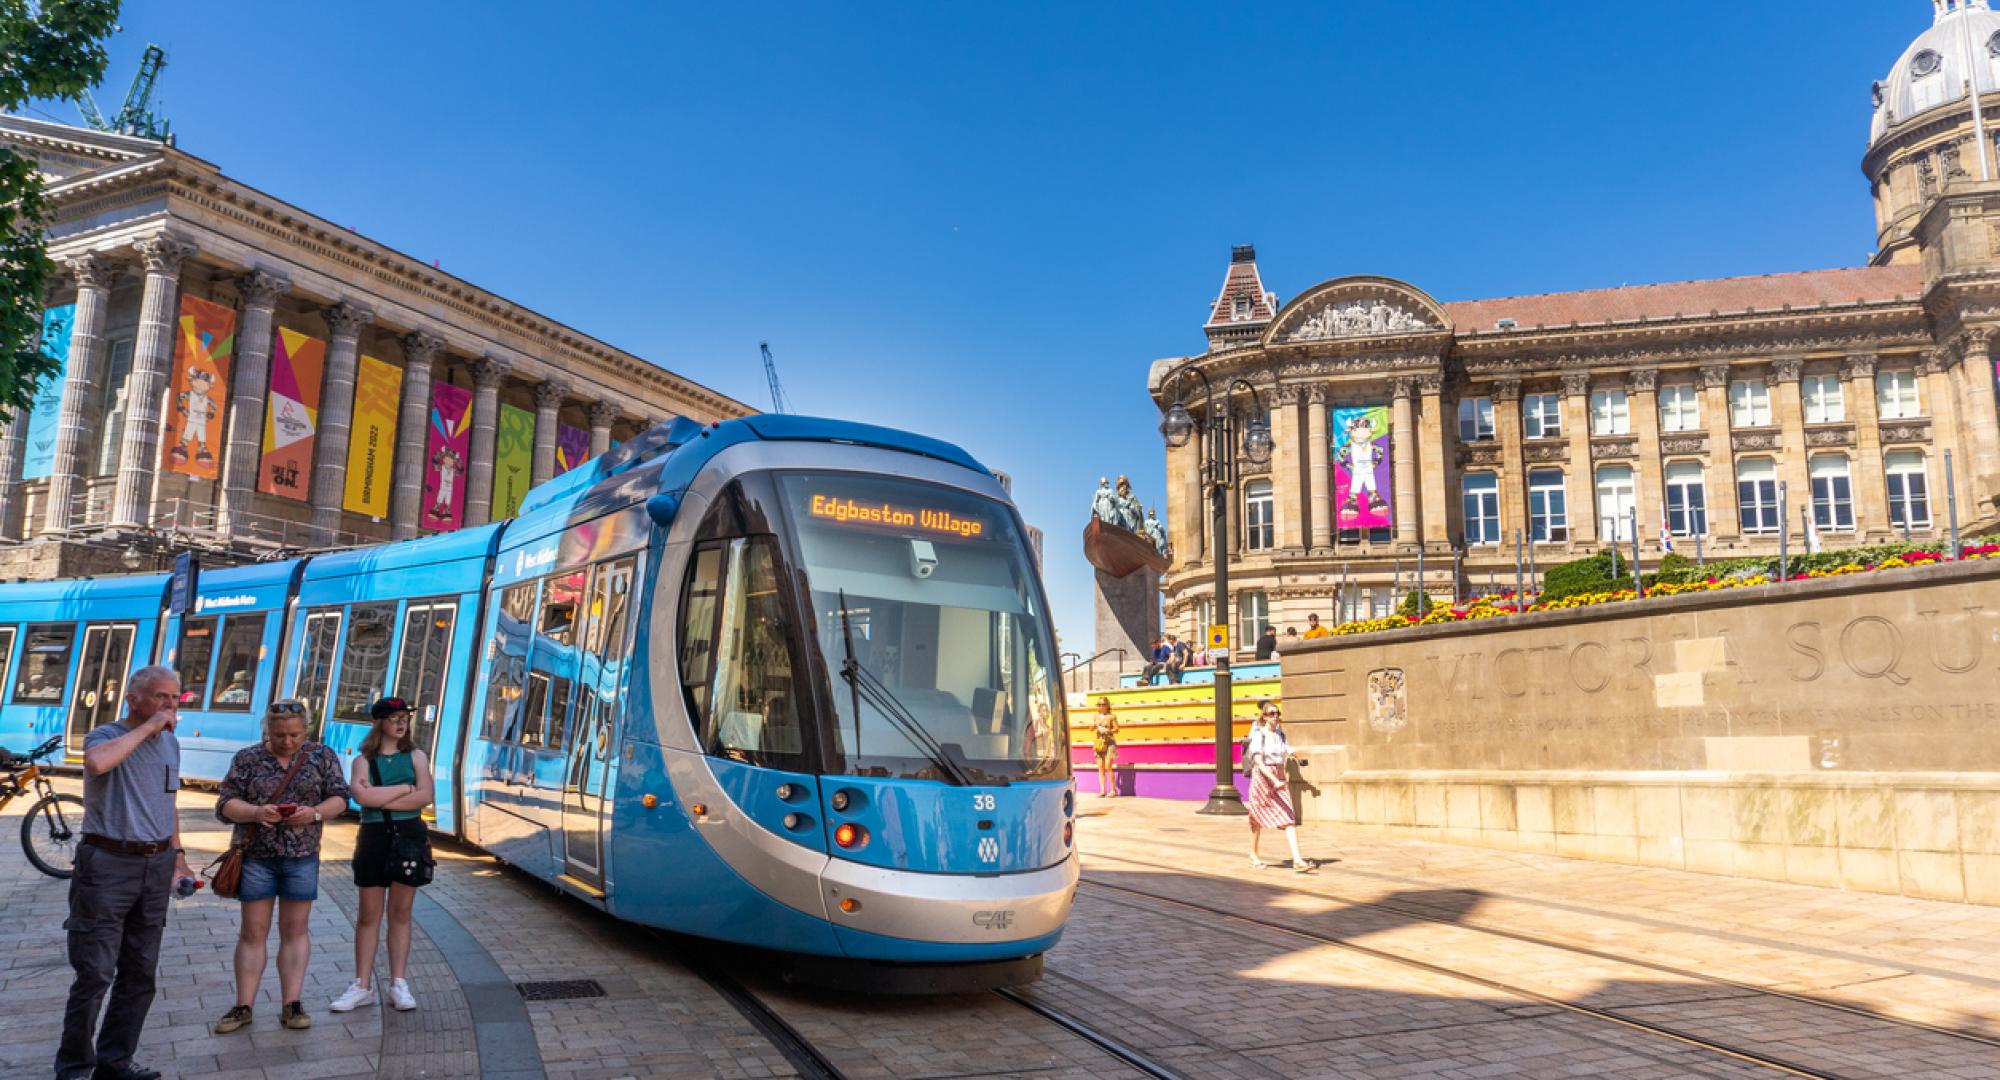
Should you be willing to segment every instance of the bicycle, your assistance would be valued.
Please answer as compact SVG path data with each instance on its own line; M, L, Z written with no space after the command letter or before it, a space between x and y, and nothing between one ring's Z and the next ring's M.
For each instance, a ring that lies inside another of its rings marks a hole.
M23 820L21 832L22 845L29 862L44 874L60 879L70 878L73 874L76 848L82 837L83 800L78 796L57 792L35 761L55 752L62 744L63 738L57 735L24 756L0 750L0 790L0 809L32 789L39 797Z

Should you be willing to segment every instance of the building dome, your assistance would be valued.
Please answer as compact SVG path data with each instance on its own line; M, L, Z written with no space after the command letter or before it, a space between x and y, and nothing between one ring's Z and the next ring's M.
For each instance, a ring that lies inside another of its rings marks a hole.
M1870 145L1880 142L1891 130L1932 110L1965 102L1968 67L1981 95L2000 91L2000 14L1990 9L1988 0L1933 0L1935 22L1906 49L1885 80L1873 84L1873 110Z

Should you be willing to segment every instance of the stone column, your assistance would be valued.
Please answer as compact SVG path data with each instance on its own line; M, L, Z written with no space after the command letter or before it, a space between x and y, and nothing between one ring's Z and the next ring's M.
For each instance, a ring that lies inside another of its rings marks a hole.
M1392 385L1392 482L1395 520L1394 533L1396 545L1413 548L1419 540L1419 513L1417 498L1419 479L1416 452L1416 433L1412 399L1416 389L1415 378L1404 377L1395 379Z
M1659 418L1657 402L1657 369L1638 369L1627 374L1628 411L1637 440L1637 456L1634 480L1637 515L1637 533L1642 543L1649 534L1657 539L1664 520L1664 498L1659 440Z
M1428 374L1417 376L1418 388L1422 396L1422 411L1420 423L1420 442L1422 538L1425 545L1443 551L1450 547L1451 500L1447 488L1451 447L1443 420L1442 375Z
M1700 368L1703 392L1702 410L1708 445L1705 485L1711 538L1733 541L1741 536L1728 395L1731 368L1726 364L1711 364Z
M1566 471L1567 515L1572 543L1582 547L1595 547L1598 518L1595 502L1595 479L1590 440L1589 375L1585 373L1572 373L1561 376L1564 395L1563 422L1569 445L1569 466Z
M354 383L358 366L358 335L373 318L373 312L345 300L325 310L324 317L331 334L324 369L322 398L317 420L311 496L314 544L324 546L334 543L342 521L349 439L353 422Z
M590 426L590 452L592 459L600 457L610 449L612 426L620 414L620 408L613 402L601 401L591 405L588 411Z
M534 393L536 411L531 478L531 488L547 481L555 475L555 456L559 410L570 394L569 385L558 380L549 380L538 385Z
M1523 451L1520 400L1521 384L1519 378L1498 379L1491 388L1496 412L1495 424L1501 448L1501 466L1499 484L1501 519L1501 541L1503 549L1511 550L1515 532L1520 531L1525 541L1527 534L1527 483Z
M1798 509L1801 505L1810 508L1811 497L1805 438L1801 385L1803 359L1799 357L1779 357L1771 362L1769 388L1772 394L1773 422L1779 426L1781 457L1778 472L1787 489L1786 521L1780 524L1789 535L1798 535L1803 532Z
M10 410L0 428L0 543L24 538L22 478L29 410L25 407L15 407Z
M180 270L184 262L196 254L195 246L170 234L160 234L138 242L135 246L145 265L143 298L128 389L126 421L109 524L114 528L144 528L150 526L152 494L157 473L162 421L161 409L169 384Z
M1992 347L1995 332L1990 326L1967 331L1964 337L1958 374L1963 390L1960 420L1967 432L1970 458L1965 470L1971 480L1978 511L1971 516L1980 516L1994 508L1996 499L2000 499L2000 408L1996 408L1996 370Z
M400 394L398 427L393 469L391 516L393 540L411 539L418 534L426 459L433 377L433 360L444 347L443 338L418 330L403 336L402 343L405 361Z
M1306 387L1307 407L1307 486L1311 544L1312 550L1324 550L1333 547L1335 534L1329 489L1331 482L1327 401L1327 388L1321 384Z
M1848 418L1855 427L1855 451L1849 464L1857 534L1869 542L1886 540L1895 532L1890 523L1884 475L1883 453L1879 434L1875 384L1877 357L1873 353L1848 356L1844 368L1843 394Z
M1945 349L1927 349L1920 358L1916 370L1922 381L1920 400L1926 405L1925 414L1931 418L1932 446L1929 472L1933 489L1932 519L1939 534L1948 535L1948 513L1943 452L1950 448L1953 460L1953 481L1961 524L1977 516L1971 493L1972 467L1967 450L1969 441L1960 418L1957 389L1951 377Z
M276 301L291 288L288 279L258 269L241 277L242 307L230 380L230 402L220 486L218 524L224 537L235 537L247 523L245 516L251 512L261 456Z
M1184 446L1167 450L1168 524L1176 566L1201 558L1203 530L1200 519L1203 504L1200 493L1199 466L1200 435L1196 435Z
M494 473L494 463L499 386L511 369L506 362L492 355L486 355L473 365L474 394L466 502L464 518L465 527L485 525L490 521Z
M104 329L108 313L109 289L117 269L103 256L91 254L69 259L68 268L77 280L77 298L58 422L57 438L44 511L44 529L53 533L82 522L84 479L93 459L103 397Z

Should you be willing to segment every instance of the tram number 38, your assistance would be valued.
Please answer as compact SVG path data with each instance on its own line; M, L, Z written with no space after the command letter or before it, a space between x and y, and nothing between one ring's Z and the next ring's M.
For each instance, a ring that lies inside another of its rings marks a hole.
M980 861L990 863L997 862L999 858L999 844L997 839L989 836L979 838L977 852ZM975 793L972 798L975 812L990 812L996 809L996 797L990 793Z

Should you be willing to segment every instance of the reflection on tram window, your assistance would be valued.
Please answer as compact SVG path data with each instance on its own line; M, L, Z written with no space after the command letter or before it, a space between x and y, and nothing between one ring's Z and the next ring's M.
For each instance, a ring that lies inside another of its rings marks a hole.
M181 701L184 708L199 709L206 693L209 669L214 650L216 633L220 619L216 616L189 617L182 622L180 639L175 653L175 665L182 687Z
M810 587L817 646L832 677L834 769L859 775L934 778L948 774L938 756L975 781L1061 777L1068 768L1051 663L1052 644L1025 544L1012 513L1002 504L959 490L899 478L806 472L779 477L797 539L798 558ZM848 656L887 693L888 705L922 730L913 733L840 677Z
M446 662L456 614L456 602L430 602L412 601L405 612L396 681L396 695L414 705L417 717L413 733L415 744L429 753L434 752L437 710L441 701Z
M502 595L497 614L485 715L482 726L482 736L491 741L510 741L509 730L519 728L526 676L530 621L534 613L538 581L528 581L508 587Z
M327 692L337 651L343 612L338 606L311 610L305 619L303 655L293 696L307 703L309 710L308 725L309 735L316 735L321 721L326 715Z
M62 699L70 665L71 655L76 630L73 624L30 625L26 628L21 666L13 697L15 703L53 703Z
M15 628L11 626L0 626L0 688L5 686L16 636Z
M332 714L335 719L365 724L371 723L370 706L385 694L396 603L354 604L350 610L350 622L341 659L335 703Z
M261 613L232 614L225 619L216 649L217 659L215 666L217 688L210 700L210 708L215 711L246 712L251 709L257 667L269 616Z
M774 541L770 536L709 542L696 552L684 591L682 669L696 715L699 739L710 754L750 763L797 768L806 750L795 694L795 637L779 590Z

